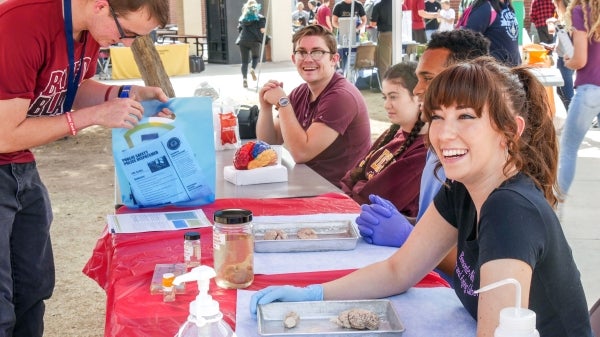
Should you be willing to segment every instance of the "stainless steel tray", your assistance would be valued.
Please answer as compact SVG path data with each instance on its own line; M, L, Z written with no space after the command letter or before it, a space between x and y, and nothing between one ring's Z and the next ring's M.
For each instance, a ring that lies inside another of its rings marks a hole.
M351 250L355 248L359 237L357 230L350 220L313 222L309 221L305 222L281 223L253 223L253 232L255 241L254 248L255 252L294 252L317 251L340 250ZM281 230L285 232L288 238L284 240L264 240L264 234L270 230ZM299 239L296 233L302 228L312 228L319 236L315 239Z
M258 306L258 331L261 336L323 336L332 337L355 336L370 336L374 337L393 336L401 336L405 329L395 309L390 300L357 300L353 301L330 301L308 302L275 302ZM380 318L380 325L378 330L354 330L340 327L331 320L338 316L341 312L353 308L367 309L377 314ZM293 328L284 328L283 320L289 311L295 311L300 317L299 323Z

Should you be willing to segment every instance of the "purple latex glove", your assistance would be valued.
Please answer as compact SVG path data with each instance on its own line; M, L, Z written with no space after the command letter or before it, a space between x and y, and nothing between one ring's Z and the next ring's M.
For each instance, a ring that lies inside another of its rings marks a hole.
M409 222L404 215L401 214L391 202L376 195L369 195L372 205L362 205L360 214L356 221L360 233L365 241L371 244L384 246L399 247L404 243L414 227Z
M313 301L323 301L323 287L319 283L305 287L285 286L269 286L257 292L251 297L250 304L250 312L252 317L256 317L257 307L260 304L267 304L275 301L286 302Z

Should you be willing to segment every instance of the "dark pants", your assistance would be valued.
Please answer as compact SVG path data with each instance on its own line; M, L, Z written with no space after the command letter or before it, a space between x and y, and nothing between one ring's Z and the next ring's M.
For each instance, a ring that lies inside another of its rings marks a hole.
M412 36L413 40L421 44L425 44L427 43L427 39L425 31L425 29L413 29L412 32Z
M35 162L24 164L10 164L0 165L0 337L41 337L43 333L43 318L45 310L44 300L51 297L55 282L55 271L50 236L50 225L52 221L52 213L48 193L39 176Z
M540 42L543 42L549 44L553 43L554 39L554 36L548 32L548 28L547 26L543 26L537 27L536 25L536 28Z
M557 93L566 109L568 112L569 105L574 94L574 90L573 77L574 70L568 68L564 65L564 61L562 57L558 57L557 62L557 67L561 73L564 83L564 85L560 87L557 87Z
M247 78L248 69L248 65L250 61L250 56L252 61L252 68L255 69L258 63L260 56L261 42L245 41L240 41L238 46L239 46L241 54L241 58L242 62L241 69L244 80Z

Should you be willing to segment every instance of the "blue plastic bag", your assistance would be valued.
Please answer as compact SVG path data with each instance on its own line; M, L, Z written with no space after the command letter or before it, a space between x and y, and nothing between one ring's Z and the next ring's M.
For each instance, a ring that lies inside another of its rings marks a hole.
M144 116L138 125L132 129L113 129L112 134L113 154L122 203L129 208L157 207L169 205L182 206L197 206L211 203L215 201L216 164L213 133L212 100L207 97L189 97L187 98L175 98L165 103L154 101L143 102ZM175 113L175 119L151 117L166 107Z

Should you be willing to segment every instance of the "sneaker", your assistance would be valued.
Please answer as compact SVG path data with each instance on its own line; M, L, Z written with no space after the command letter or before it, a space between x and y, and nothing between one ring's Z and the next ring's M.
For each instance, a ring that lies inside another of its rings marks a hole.
M243 86L244 88L248 88L247 80L245 79L243 79Z
M253 80L254 81L258 80L257 79L255 71L252 67L250 70L250 74Z

